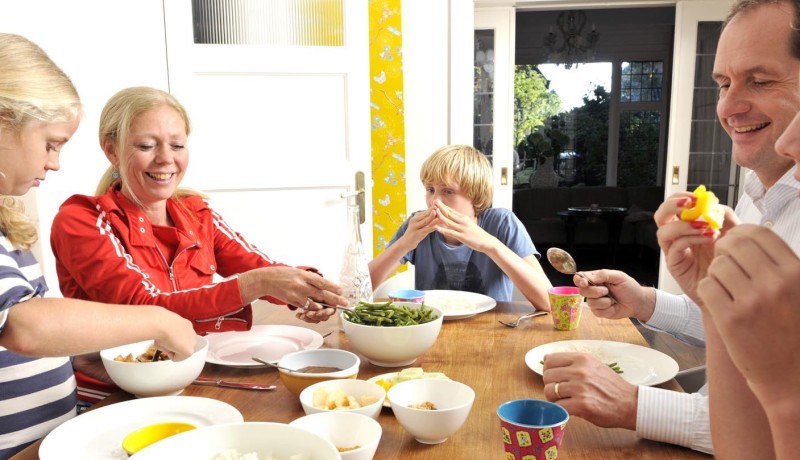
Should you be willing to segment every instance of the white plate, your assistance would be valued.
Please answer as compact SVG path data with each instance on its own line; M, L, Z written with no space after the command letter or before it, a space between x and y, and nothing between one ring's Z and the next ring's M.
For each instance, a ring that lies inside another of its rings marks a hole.
M308 328L286 325L255 325L248 331L233 331L218 333L211 333L206 336L209 344L206 362L225 366L240 367L254 367L263 365L253 361L251 357L257 357L263 360L275 363L286 354L305 349L317 349L323 344L324 338L317 332Z
M385 380L392 379L397 376L400 372L391 372L389 373L381 374L368 379L368 381L376 383L378 380L383 379ZM384 401L383 407L391 408L391 405L387 397Z
M525 364L537 374L542 375L543 369L541 362L546 354L561 352L586 352L594 355L607 364L616 362L622 371L620 376L631 384L648 386L663 383L670 380L677 374L679 367L675 360L662 352L642 346L621 342L597 340L565 340L541 345L528 351L525 356Z
M181 433L147 447L130 458L138 460L189 459L196 460L213 460L221 454L234 450L240 455L255 453L259 459L272 458L287 460L296 455L302 455L302 459L325 460L341 460L340 455L333 443L319 435L299 427L273 422L242 422L218 425Z
M58 426L45 437L39 449L40 460L71 458L79 458L85 460L123 460L129 458L121 446L124 436L141 427L155 423L170 422L182 422L192 424L199 428L213 425L243 421L243 416L236 408L226 403L210 398L183 396L167 396L136 399L118 403L88 411Z
M496 305L496 301L488 296L476 293L464 291L442 290L430 290L424 291L426 294L424 304L440 308L443 312L443 320L453 320L467 318L493 309ZM458 307L452 305L458 303L459 301L463 302L464 306ZM443 308L440 306L439 301L442 301Z
M381 379L385 379L384 380L393 378L399 374L399 372L389 372L391 373L387 373L375 376L367 380L370 382L374 383ZM383 407L391 407L389 400L386 398L383 403Z

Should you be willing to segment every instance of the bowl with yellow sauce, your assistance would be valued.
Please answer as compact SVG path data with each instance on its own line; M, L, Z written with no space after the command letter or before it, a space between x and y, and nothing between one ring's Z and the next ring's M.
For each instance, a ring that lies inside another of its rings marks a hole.
M188 423L178 422L163 422L149 425L139 428L125 436L122 443L122 447L128 455L133 455L148 446L171 436L187 431L195 429L196 426Z

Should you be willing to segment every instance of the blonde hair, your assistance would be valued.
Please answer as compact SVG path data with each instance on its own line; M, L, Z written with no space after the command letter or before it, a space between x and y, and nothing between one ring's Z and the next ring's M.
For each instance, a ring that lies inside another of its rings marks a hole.
M420 174L420 179L424 185L440 182L446 184L457 185L465 196L470 199L477 215L490 207L493 195L492 172L492 167L486 156L472 146L466 145L448 145L437 150L423 163Z
M81 105L77 90L69 78L49 57L39 46L19 35L4 33L0 33L0 129L8 130L11 135L18 135L26 124L36 121L46 123L60 123L70 121L80 117ZM38 238L35 222L25 215L21 201L13 197L0 195L0 227L12 244L27 251Z
M185 107L171 94L155 88L147 87L131 87L122 90L113 95L106 104L101 113L99 131L99 140L102 149L105 138L113 142L116 151L119 156L124 152L132 124L139 115L162 106L167 106L177 111L183 119L186 129L186 136L191 133L191 123ZM117 179L112 176L115 170L113 164L106 171L101 178L96 190L96 195L103 195ZM141 205L136 196L130 189L126 189L126 181L127 171L121 168L118 172L122 188L127 190L129 194L137 204ZM205 196L199 192L186 188L178 188L174 194L174 198L189 196Z

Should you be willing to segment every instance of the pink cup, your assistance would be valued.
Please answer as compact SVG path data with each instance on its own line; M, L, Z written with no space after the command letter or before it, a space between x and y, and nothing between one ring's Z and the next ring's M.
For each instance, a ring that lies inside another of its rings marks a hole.
M551 314L556 330L567 331L577 329L579 325L584 298L579 292L579 288L572 286L561 286L548 289L549 298L551 309Z

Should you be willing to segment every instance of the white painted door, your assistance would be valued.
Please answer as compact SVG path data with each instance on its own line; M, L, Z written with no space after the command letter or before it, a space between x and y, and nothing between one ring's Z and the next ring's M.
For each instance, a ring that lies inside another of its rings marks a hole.
M492 108L483 115L489 115L492 121L489 129L492 145L492 158L494 185L493 207L511 209L513 196L513 134L514 130L513 117L514 90L515 19L516 9L512 7L500 7L496 8L480 8L475 10L474 30L485 30L493 32L492 57L487 59L488 50L483 50L482 66L492 69L493 89L490 96ZM485 146L474 145L479 149ZM476 130L482 129L476 125ZM476 98L481 96L474 94Z
M667 177L665 181L665 195L668 196L677 191L686 190L689 167L690 138L692 131L691 126L694 103L694 86L696 72L711 71L707 68L696 68L697 56L698 23L710 21L724 21L730 6L729 2L718 0L703 0L701 1L681 1L676 4L675 35L673 57L673 83L670 109L669 132L667 156ZM667 270L662 251L659 275L659 288L671 292L681 292L680 288ZM671 173L674 167L679 168L680 173L675 181Z
M196 44L191 0L171 0L164 3L170 90L186 105L193 122L193 131L190 139L191 165L183 184L208 193L213 206L230 224L274 259L292 265L311 265L320 269L327 278L338 279L346 235L346 207L339 194L353 189L356 170L367 174L366 197L370 196L370 161L368 11L365 2L341 1L343 37L341 46L303 46L280 44ZM244 20L260 27L270 18L261 2L238 2L248 11L242 11ZM365 225L361 228L364 242L371 241L369 199L367 204ZM285 2L269 2L275 4L291 5Z

